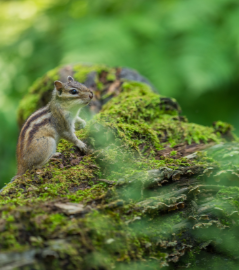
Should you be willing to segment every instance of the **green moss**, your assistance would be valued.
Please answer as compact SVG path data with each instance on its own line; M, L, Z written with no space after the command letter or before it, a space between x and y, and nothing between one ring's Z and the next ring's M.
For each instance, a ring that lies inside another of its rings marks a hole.
M54 232L57 230L61 230L63 227L67 225L67 218L62 214L58 214L45 215L45 214L36 215L33 217L32 218L32 223L33 221L37 229L42 229L40 230L45 231L45 237L49 236Z
M224 196L231 197L239 199L239 187L229 187L225 188L225 187L223 188L219 191L217 195L218 195L219 199L220 197L221 196L226 197Z
M104 119L106 121L112 118L117 118L117 122L126 123L138 123L147 121L147 123L153 123L151 122L166 113L168 115L178 115L177 108L171 108L171 110L165 107L164 104L160 104L160 100L159 95L153 93L150 87L145 84L137 82L125 82L122 86L123 91L120 95L109 102L104 106L102 111L99 117Z
M88 65L79 64L75 65L73 69L74 71L74 76L75 80L80 81L78 82L84 83L86 79L88 74L91 72L95 72L97 67L96 65Z
M1 250L7 250L11 249L13 251L23 251L24 249L24 247L19 244L18 241L17 237L14 235L14 231L7 231L5 232L0 234L0 238L1 246L2 247Z
M115 81L116 79L116 77L115 70L112 70L107 74L106 79L109 81Z
M69 201L76 202L82 201L86 202L97 198L106 192L105 184L99 184L90 186L90 180L94 178L99 169L95 164L94 158L90 156L85 156L77 166L72 165L68 168L59 168L59 162L50 162L42 169L37 171L38 174L34 176L28 172L24 175L7 186L1 194L0 203L2 205L11 203L15 205L26 205L30 199L32 204L34 201L45 201L52 198L68 198ZM75 193L71 195L70 190L74 190L80 188L83 183L88 183L88 188L83 190L79 190ZM71 159L76 160L78 155L71 153L65 156L66 159L70 158ZM28 192L22 194L23 188ZM11 194L13 188L15 192ZM37 176L37 184L35 180ZM62 152L63 156L64 152Z
M177 151L171 151L170 154L170 156L176 156L177 155Z
M34 82L32 86L29 90L29 93L32 94L36 93L41 94L47 91L52 90L53 90L54 86L54 82L55 80L59 80L60 76L59 77L59 72L61 68L62 67L58 67L54 69L49 71L44 77L40 78L39 78Z
M214 124L214 128L217 129L215 130L223 134L227 134L226 133L231 131L233 130L233 126L230 124L220 121L216 121Z
M210 227L224 229L238 222L234 216L239 207L238 188L233 188L213 183L218 176L214 175L216 168L220 168L219 175L223 175L225 171L235 177L239 176L239 169L235 160L239 152L238 144L231 144L213 151L199 152L192 158L185 157L188 150L212 143L225 143L221 135L228 131L228 126L221 133L217 129L186 122L186 118L180 116L180 107L174 99L166 98L153 93L150 87L143 83L123 81L117 96L104 105L103 110L89 122L84 130L77 131L76 135L88 145L88 153L83 156L76 147L64 140L59 141L57 152L62 153L62 157L48 162L42 169L33 170L20 177L6 187L0 196L0 248L7 251L31 249L32 247L47 248L55 251L58 257L57 267L64 267L64 261L74 269L81 264L82 268L109 269L115 268L118 262L130 263L145 260L148 266L152 260L156 260L158 265L164 266L172 259L183 254L185 250L191 251L189 261L195 261L194 253L200 248L191 247L197 242L204 241L201 236L192 240L192 235L195 231L206 230ZM111 97L106 90L110 82L116 79L116 70L102 65L87 66L82 64L73 66L74 77L81 82L85 81L89 72L96 72L95 82L98 92L102 94L101 100ZM20 109L23 120L40 105L39 99L52 90L53 81L59 78L59 67L35 83L21 105ZM70 214L58 207L58 203L83 207L82 213ZM212 214L208 216L196 212L209 206ZM207 205L207 200L213 194L217 194ZM197 206L202 200L203 207ZM63 244L56 243L65 239ZM211 184L207 191L206 184ZM222 128L222 123L218 127ZM225 169L230 168L230 172Z
M75 64L73 68L74 74L74 78L78 81L82 83L83 83L86 81L88 73L95 72L96 74L95 83L99 84L100 83L99 79L99 75L103 72L105 72L107 73L106 78L108 81L113 81L116 79L115 70L114 68L111 68L105 65L91 65ZM102 82L101 85L103 86ZM100 91L100 88L99 89Z
M110 101L104 106L102 110L89 124L86 136L89 142L96 151L96 162L101 165L103 176L113 180L120 177L122 165L124 168L123 174L131 175L135 171L154 169L166 166L175 170L182 166L205 165L212 161L208 157L202 156L192 160L188 160L183 158L171 158L178 153L174 150L170 151L167 157L161 156L160 151L165 150L166 147L175 147L181 144L187 145L213 142L217 143L224 140L219 135L215 133L213 127L207 127L182 121L179 115L180 109L175 100L165 98L153 93L147 85L137 82L124 82L122 86L122 90L121 94Z
M60 66L56 68L47 72L46 76L50 79L54 81L57 80L59 80L59 69L63 68L61 67L63 66Z
M186 141L189 145L193 142L198 143L202 142L206 143L211 141L218 142L220 141L220 137L214 133L214 128L206 127L200 125L182 122L178 116L178 113L180 109L176 102L170 99L165 105L165 99L153 93L147 85L136 82L128 82L123 84L123 91L120 96L115 98L104 106L102 112L98 115L96 119L108 125L111 124L115 126L118 130L118 134L132 146L136 148L141 144L146 141L157 150L162 149L163 145L160 139L167 135L167 144L170 143L171 147Z
M95 199L99 198L105 194L106 194L108 188L106 184L102 183L98 184L92 186L94 187L84 190L79 190L73 194L72 195L68 195L67 198L72 202L79 202L83 201L86 203L89 201L95 200Z
M33 112L37 110L37 102L39 101L40 95L38 94L33 94L28 96L27 96L22 99L19 105L18 112L18 117L20 117L22 119L26 120Z
M34 184L36 176L28 173L20 179L9 185L3 192L4 199L0 200L1 205L10 202L14 204L26 204L28 199L42 201L52 198L66 198L70 201L77 202L86 202L91 201L106 193L106 183L97 184L91 181L98 175L115 181L124 175L133 175L137 172L165 167L175 170L182 167L207 164L208 160L203 157L190 161L184 158L172 159L178 152L174 150L170 151L168 157L163 157L158 154L168 146L173 147L179 144L218 142L222 139L215 134L213 128L188 123L180 120L179 114L180 109L175 100L163 98L152 92L149 86L138 82L123 82L121 95L114 98L104 106L102 112L96 116L87 126L86 130L81 130L76 133L81 140L87 138L87 144L92 146L94 151L84 157L76 166L72 165L69 169L57 162L50 162L37 174L38 184ZM112 75L116 71L102 66L88 66L76 65L73 70L82 72L78 80L83 80L83 74L87 74L94 70L100 75L104 70ZM61 140L57 150L63 154L65 160L70 160L78 158L74 147L66 141ZM47 76L56 79L58 68L46 74ZM25 190L31 190L22 196L18 197L22 189L22 184ZM87 181L88 185L87 189L80 189L82 182ZM68 194L71 189L78 190L73 194ZM13 194L9 193L14 187L16 192ZM46 177L50 171L52 177ZM36 85L32 88L40 87Z

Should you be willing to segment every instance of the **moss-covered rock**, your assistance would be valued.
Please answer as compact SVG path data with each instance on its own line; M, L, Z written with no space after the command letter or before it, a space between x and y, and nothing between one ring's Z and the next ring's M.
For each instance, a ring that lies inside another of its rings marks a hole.
M121 91L121 87L122 82L128 79L145 83L149 85L154 89L150 82L134 70L123 68L114 68L103 65L74 64L74 65L60 66L50 71L44 76L40 78L34 83L20 103L18 111L18 125L21 127L26 119L37 109L46 105L50 101L55 79L56 80L60 80L66 83L68 75L74 76L75 80L85 84L94 91L94 98L89 107L84 108L81 114L87 119L94 114L99 112L103 105L113 97L118 95Z
M238 193L239 183L239 149L236 138L231 132L231 126L220 122L211 127L207 127L188 122L186 118L180 115L180 107L174 99L163 97L153 92L149 82L133 71L126 69L95 66L76 65L57 68L35 83L19 106L19 121L20 125L34 110L48 102L54 79L63 79L72 74L78 80L85 83L95 91L95 98L92 105L83 112L90 120L84 130L77 131L76 135L88 144L88 152L83 157L76 147L63 140L59 143L57 151L61 153L60 157L52 159L41 169L29 171L5 187L0 196L0 269L23 269L28 266L32 269L166 269L202 267L209 270L207 263L211 263L209 255L213 251L214 265L219 264L226 269L235 269L238 263L237 240L239 197ZM220 258L227 258L224 264ZM100 110L99 114L91 116Z

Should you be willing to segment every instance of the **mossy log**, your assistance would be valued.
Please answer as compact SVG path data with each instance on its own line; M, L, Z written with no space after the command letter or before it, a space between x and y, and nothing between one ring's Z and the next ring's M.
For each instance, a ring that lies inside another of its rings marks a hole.
M84 270L103 269L176 269L180 268L201 269L237 269L239 254L237 246L239 238L238 231L239 185L239 152L238 139L232 132L232 127L228 124L217 121L211 128L188 122L186 117L180 115L180 107L174 99L160 96L149 82L135 71L98 65L69 65L52 70L36 82L23 99L19 108L18 121L20 126L33 111L47 103L50 99L54 80L60 79L64 81L68 75L73 75L76 80L84 83L94 91L95 97L90 106L82 110L83 118L89 119L85 129L76 132L77 136L87 143L88 151L84 156L77 148L64 140L60 141L57 151L62 154L57 158L51 159L47 165L40 169L30 171L5 187L0 196L0 269L80 269Z

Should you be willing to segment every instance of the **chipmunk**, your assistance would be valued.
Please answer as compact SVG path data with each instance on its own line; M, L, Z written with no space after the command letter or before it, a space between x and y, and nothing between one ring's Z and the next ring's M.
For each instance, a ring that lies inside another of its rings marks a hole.
M29 169L35 168L39 168L46 164L53 155L56 154L56 150L60 137L76 145L81 151L86 152L86 146L82 141L78 139L74 133L75 129L85 128L86 122L78 116L80 109L89 103L93 97L93 92L84 85L76 81L69 75L66 83L59 81L54 82L55 87L54 88L51 101L44 107L33 113L26 121L22 128L18 139L17 150L17 159L18 167L17 174L11 182L24 173Z

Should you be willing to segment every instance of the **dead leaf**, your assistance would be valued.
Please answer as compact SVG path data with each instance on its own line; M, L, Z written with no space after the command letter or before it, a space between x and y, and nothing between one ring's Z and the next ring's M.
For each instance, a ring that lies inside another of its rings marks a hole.
M85 208L83 204L71 203L55 203L54 205L63 211L65 214L69 215L76 214L84 212Z
M70 163L72 166L75 166L79 164L82 159L82 157L77 157L79 158L73 159L71 160Z

